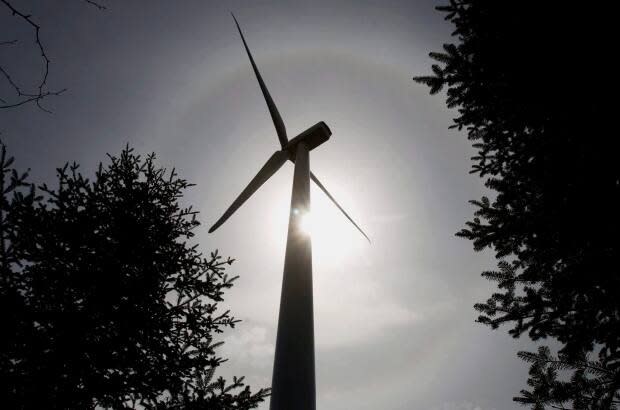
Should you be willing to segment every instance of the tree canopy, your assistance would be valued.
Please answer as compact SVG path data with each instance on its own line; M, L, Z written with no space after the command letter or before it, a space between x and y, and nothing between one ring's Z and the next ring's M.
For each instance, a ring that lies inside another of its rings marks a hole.
M54 188L43 185L36 188L27 181L27 174L16 173L3 145L0 160L0 257L1 262L0 303L4 319L0 353L0 371L3 407L19 409L49 408L244 409L255 407L269 393L265 388L253 393L237 377L229 384L214 372L224 360L216 354L216 335L238 322L229 312L217 308L236 278L228 275L227 268L234 260L222 258L216 251L207 256L201 254L192 238L199 223L191 207L182 207L179 202L191 183L156 165L154 154L143 158L127 147L118 157L110 155L108 166L100 165L92 181L82 175L77 165L67 165L57 170L58 186Z
M431 75L415 77L415 81L429 86L432 95L446 89L447 105L458 110L453 127L465 130L478 152L473 159L472 172L484 179L493 194L472 202L476 208L474 217L458 235L473 241L476 250L492 247L498 260L498 269L482 273L485 278L497 282L498 292L474 307L481 313L478 321L494 328L506 323L514 338L526 333L534 340L549 338L557 340L561 346L557 358L545 347L537 353L520 352L520 357L531 362L529 386L516 400L533 408L615 408L620 402L620 271L617 266L620 253L620 174L616 137L613 131L610 98L614 93L605 73L606 59L612 48L612 17L602 7L568 2L451 0L449 4L438 8L454 27L455 42L429 54L435 61Z

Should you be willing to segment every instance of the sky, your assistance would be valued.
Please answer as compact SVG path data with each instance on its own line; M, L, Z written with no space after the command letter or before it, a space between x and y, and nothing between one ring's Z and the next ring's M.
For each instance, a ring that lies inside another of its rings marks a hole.
M411 81L412 76L430 72L428 53L450 40L451 28L434 9L436 1L198 1L100 1L108 7L103 12L85 2L19 1L41 25L41 38L52 61L48 82L51 89L69 89L64 95L44 101L51 115L29 106L14 110L0 110L0 136L22 169L31 168L32 181L53 182L56 168L68 161L80 163L85 174L93 173L96 165L128 144L143 154L155 152L162 167L176 168L181 176L197 184L182 201L199 209L202 223L196 239L204 253L215 249L236 259L230 273L241 276L223 303L243 322L223 335L221 353L230 360L221 367L221 376L244 375L253 388L270 385L293 171L289 162L213 235L206 232L279 145L271 119L230 14L234 11L291 138L318 121L325 121L333 133L330 140L310 153L310 168L373 241L370 245L316 187L312 187L314 292L317 393L317 408L335 410L508 410L521 408L511 400L525 385L528 366L516 358L516 351L532 347L507 335L504 329L494 331L475 323L474 303L486 300L494 288L478 274L494 266L491 252L474 253L470 242L454 237L474 211L467 201L486 193L481 180L468 173L473 152L464 132L447 129L456 113L445 108L444 95L429 96L428 89ZM17 81L32 85L42 70L29 30L0 7L0 35L19 37L20 43L0 55L0 62L11 66Z

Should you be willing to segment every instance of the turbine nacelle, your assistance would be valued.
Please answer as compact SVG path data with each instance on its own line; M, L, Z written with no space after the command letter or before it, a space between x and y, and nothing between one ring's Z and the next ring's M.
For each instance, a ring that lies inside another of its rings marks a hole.
M328 126L322 121L304 131L294 138L289 141L282 151L287 151L291 160L295 159L298 143L304 142L309 152L328 140L332 133Z

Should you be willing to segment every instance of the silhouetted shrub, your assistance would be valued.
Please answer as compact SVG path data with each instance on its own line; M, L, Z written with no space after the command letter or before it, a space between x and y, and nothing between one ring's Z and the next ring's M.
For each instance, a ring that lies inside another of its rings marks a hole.
M610 99L616 94L606 73L606 57L613 48L612 16L599 5L569 2L452 0L449 5L438 8L454 26L455 44L446 44L443 51L429 54L438 63L432 66L433 75L414 77L415 81L429 85L432 95L446 88L448 106L459 109L453 127L466 130L478 151L471 171L486 179L486 185L496 196L471 202L477 207L474 217L458 235L473 241L476 250L492 247L499 261L498 270L482 273L485 278L497 282L499 291L474 307L482 313L478 321L496 328L503 323L511 325L510 334L517 337L527 332L532 339L553 338L561 343L558 358L545 349L536 354L523 352L519 355L533 363L528 382L533 390L524 390L516 400L533 408L611 408L620 402L620 234L620 167Z
M252 394L239 378L229 385L213 373L223 360L216 355L214 336L237 322L228 312L218 311L218 303L236 278L226 275L225 267L233 262L213 252L205 258L190 241L197 226L196 211L180 206L179 201L190 184L176 175L156 166L153 154L143 159L127 147L118 157L110 156L109 165L100 167L92 181L80 174L76 164L58 169L58 186L52 189L44 185L37 189L27 184L26 176L15 173L2 145L0 184L0 251L2 278L0 289L0 304L4 318L0 357L3 407L21 409L39 408L78 409L94 408L221 409L243 409L255 407L269 391L262 389Z

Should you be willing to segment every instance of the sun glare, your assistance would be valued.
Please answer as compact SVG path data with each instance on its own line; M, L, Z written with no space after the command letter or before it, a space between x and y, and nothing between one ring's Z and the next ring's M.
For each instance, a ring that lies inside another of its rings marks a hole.
M314 220L312 212L306 212L300 217L300 221L299 225L300 229L304 234L308 235L312 235L314 231Z
M350 263L352 258L359 258L367 248L366 240L346 218L322 192L313 189L311 211L303 214L300 224L300 229L305 233L312 236L312 250L315 262L335 266L340 266L344 263ZM344 198L343 202L351 209L352 200ZM353 218L364 219L354 213Z
M271 235L269 241L274 244L274 249L284 249L289 218L285 216L290 212L300 217L299 226L299 231L306 235L311 236L312 246L313 262L317 268L327 269L343 266L364 257L369 248L366 240L329 199L317 188L313 186L311 193L311 211L304 211L296 209L291 210L288 195L274 196L270 214L273 218L265 225ZM355 199L346 197L341 191L337 193L340 202L355 220L360 223L361 229L368 228L364 223L368 222L355 206Z

